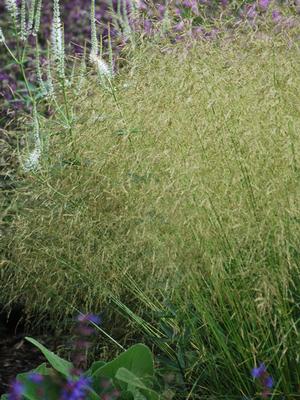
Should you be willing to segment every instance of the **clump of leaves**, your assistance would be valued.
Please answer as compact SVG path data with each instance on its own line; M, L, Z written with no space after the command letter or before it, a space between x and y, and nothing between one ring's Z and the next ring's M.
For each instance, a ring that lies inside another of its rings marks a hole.
M37 400L46 397L50 400L78 400L83 398L87 400L104 399L111 400L119 398L138 400L154 400L159 399L158 393L152 389L154 381L154 366L152 354L148 347L142 344L134 345L110 362L98 361L93 362L89 369L84 371L81 367L86 361L86 351L89 346L89 336L94 332L89 323L95 325L100 320L95 316L89 314L78 317L78 337L74 347L74 358L71 362L59 357L33 338L25 338L42 352L51 367L44 363L34 370L27 373L19 374L11 385L10 392L2 396L0 400L16 400L20 399L31 400Z

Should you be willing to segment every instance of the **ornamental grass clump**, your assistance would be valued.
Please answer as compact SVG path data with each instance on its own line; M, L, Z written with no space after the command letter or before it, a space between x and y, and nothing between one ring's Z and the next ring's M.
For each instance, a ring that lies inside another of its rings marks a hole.
M55 118L43 122L40 128L52 136L48 162L38 173L28 176L17 191L14 201L19 212L13 224L14 236L5 240L11 252L11 265L3 272L1 297L5 304L10 298L20 299L27 298L25 306L30 313L31 303L43 309L45 305L53 317L63 315L64 304L54 294L59 293L72 305L93 301L100 310L110 291L122 294L123 279L128 273L142 280L145 289L175 287L180 282L183 269L194 269L204 265L241 262L245 265L258 265L273 258L285 264L285 247L281 229L288 229L292 244L298 241L294 225L297 215L297 135L298 119L295 107L298 53L294 47L288 50L286 38L272 42L248 37L249 41L221 42L216 47L212 44L198 43L189 52L182 47L163 49L171 54L161 54L158 48L150 46L136 52L135 57L115 83L115 100L111 93L102 90L95 79L92 85L85 85L80 97L72 103L74 113L73 142L80 163L72 165L69 142Z
M265 360L274 380L274 392L280 395L297 394L300 372L298 303L299 291L298 223L299 217L299 138L297 134L300 124L297 102L299 79L299 54L297 46L285 34L274 36L250 36L223 39L212 43L189 43L192 48L178 44L174 47L167 42L163 48L148 44L136 50L132 59L115 81L115 100L110 92L99 90L96 79L85 86L82 97L73 103L77 118L74 129L80 164L67 163L70 152L59 135L55 119L47 120L47 127L54 134L48 166L36 174L30 174L16 193L15 204L19 211L8 246L12 253L11 262L2 275L4 301L15 299L24 302L28 314L49 312L54 322L58 315L68 315L70 308L61 299L75 306L93 304L96 310L102 309L114 299L117 306L131 317L133 327L130 331L134 336L140 328L154 344L174 360L179 359L189 391L201 376L199 393L234 396L250 395L255 392L255 384L248 374L256 360ZM159 315L170 323L177 341L172 340L158 325ZM171 319L166 305L170 299L176 304L175 316ZM183 341L184 332L188 332L184 350L177 345ZM141 315L147 323L142 324Z
M1 271L1 303L23 302L27 316L41 316L40 321L55 327L63 325L74 307L92 305L100 311L112 302L132 320L132 328L123 336L134 337L141 329L161 353L172 359L180 373L185 399L191 391L197 395L235 396L250 395L255 392L255 383L247 374L257 359L266 360L274 377L274 392L284 396L297 393L300 375L298 299L299 295L299 158L300 144L298 134L300 123L297 103L300 71L298 44L288 30L274 34L272 20L267 21L264 32L253 30L252 22L257 20L254 8L245 22L250 26L246 37L244 24L235 34L224 32L213 41L195 41L192 35L184 43L170 41L144 42L130 50L131 57L117 76L104 87L96 76L84 69L88 79L82 82L79 95L67 94L72 112L68 120L65 112L40 121L40 129L48 133L50 144L46 162L41 163L39 170L30 170L16 189L11 208L17 211L11 234L3 238L10 260ZM169 302L176 305L172 318L165 311ZM58 110L64 110L65 105L57 95ZM122 380L128 380L128 372L120 371ZM161 317L167 326L159 326Z

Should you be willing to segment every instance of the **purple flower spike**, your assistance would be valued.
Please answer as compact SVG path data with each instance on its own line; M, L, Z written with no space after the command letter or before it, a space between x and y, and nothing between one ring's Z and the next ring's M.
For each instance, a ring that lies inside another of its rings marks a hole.
M256 9L256 5L254 4L250 6L249 6L247 10L247 17L250 19L255 19L257 15Z
M9 393L8 394L8 400L21 400L24 392L24 387L22 383L20 381L16 380L12 382Z
M100 316L94 315L95 314L90 314L88 318L89 321L94 323L94 324L98 325L101 323L101 319Z
M174 26L174 30L177 32L183 31L185 27L184 21L182 21L178 23Z
M271 391L270 390L273 386L274 385L274 381L273 379L267 371L264 363L260 363L259 367L258 368L254 368L251 372L253 378L258 379L260 384L262 388L262 391L261 395L263 398L267 398L271 395Z
M269 388L270 390L273 387L274 383L274 381L272 377L270 376L269 376L265 378L263 383L265 387Z
M158 4L158 5L157 7L160 18L163 18L166 10L166 7L164 5Z
M178 17L180 17L182 13L182 10L180 8L176 7L174 10L175 15Z
M259 7L262 11L266 11L268 8L271 1L272 0L259 0L258 3Z
M266 368L264 363L261 363L258 368L254 368L251 373L253 378L261 378L266 372Z
M87 313L89 314L81 314L77 317L77 321L80 322L88 322L88 321L92 322L96 324L100 324L101 320L102 319L98 316L93 314Z
M146 4L141 0L138 2L138 9L141 11L147 12L148 9Z
M144 30L146 34L150 34L152 29L152 21L149 19L148 19L144 21Z
M272 13L272 18L274 22L275 23L279 23L282 17L282 16L279 10L274 10Z
M78 380L75 381L69 378L68 379L63 390L61 395L60 400L82 400L86 398L86 395L90 388L91 380L90 378L85 378L87 377L80 376Z

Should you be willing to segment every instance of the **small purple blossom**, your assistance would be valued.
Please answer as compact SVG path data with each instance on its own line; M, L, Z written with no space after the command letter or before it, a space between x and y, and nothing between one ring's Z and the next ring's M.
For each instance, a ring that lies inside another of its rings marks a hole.
M282 18L282 16L279 10L273 10L272 14L272 18L274 23L279 23Z
M220 0L221 4L222 7L225 8L228 6L229 2L229 0Z
M21 400L23 396L24 390L24 385L19 381L18 380L14 380L11 385L10 388L8 395L8 400Z
M158 7L157 7L160 18L163 18L165 14L166 8L164 5L159 4Z
M180 17L182 14L182 10L180 8L176 7L174 11L174 14L178 17Z
M137 7L138 7L139 11L144 11L145 13L148 9L147 5L145 4L143 0L139 0Z
M28 379L34 383L38 384L44 381L42 380L44 379L42 375L38 373L33 372L28 375Z
M260 363L259 367L258 368L254 368L251 373L253 378L258 379L256 378L261 378L266 372L266 368L264 363Z
M81 314L77 317L77 321L80 322L91 322L98 325L101 321L101 318L99 316L89 313L87 314Z
M144 19L144 31L146 34L150 34L152 30L152 21L150 19L146 19L145 21Z
M273 379L267 371L266 367L264 363L259 363L261 364L257 367L252 369L251 374L254 379L258 379L260 384L262 388L262 392L261 394L263 398L267 398L271 395L271 391L270 390L274 385L274 381Z
M74 380L70 378L68 378L66 383L62 391L61 395L60 400L81 400L85 399L86 395L90 388L91 382L91 378L83 377L85 376L81 376L76 380Z
M264 381L264 385L268 388L271 389L274 385L274 381L272 377L271 376L267 376Z
M271 0L260 0L258 1L258 5L260 9L260 10L265 12L268 8L270 4Z
M89 313L85 314L80 314L76 319L78 323L76 329L76 338L74 346L73 357L73 363L74 367L71 374L79 376L81 373L81 369L86 367L87 361L87 351L91 344L89 339L91 335L95 332L94 327L90 326L90 323L97 324L101 323L101 318L99 316Z
M256 6L256 4L253 4L247 7L246 16L251 20L255 19L257 15Z
M177 32L183 31L185 27L184 21L181 21L174 26L174 31Z

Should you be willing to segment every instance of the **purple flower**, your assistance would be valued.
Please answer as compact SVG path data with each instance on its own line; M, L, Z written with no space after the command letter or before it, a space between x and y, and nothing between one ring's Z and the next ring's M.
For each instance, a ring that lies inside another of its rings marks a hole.
M220 0L221 2L222 7L225 8L228 6L229 2L229 0Z
M158 10L160 18L163 18L165 13L165 11L166 9L164 5L159 4L158 6Z
M259 7L262 11L266 11L271 1L272 0L259 0L258 3Z
M269 374L266 369L266 367L264 363L260 363L259 367L255 368L251 371L252 377L259 380L259 382L262 387L262 392L261 394L263 398L268 398L271 393L270 389L272 388L274 384L274 380L273 379Z
M8 400L21 400L24 392L24 386L20 381L16 380L12 382L8 395Z
M93 314L87 313L89 314L81 314L77 317L77 321L80 322L93 322L93 323L98 325L101 321L101 318L98 316Z
M86 367L86 351L91 344L89 338L94 332L94 328L91 326L89 326L89 323L99 324L101 321L100 317L90 313L85 314L80 314L76 319L78 322L76 330L77 335L77 339L75 342L73 353L73 363L74 367L73 371L73 375L81 375L81 369Z
M192 8L194 4L194 1L192 0L184 0L182 4L184 7L188 8Z
M182 21L178 23L174 26L174 31L179 32L184 30L185 26L184 21Z
M261 363L258 368L254 368L251 373L253 378L261 378L266 372L266 368L264 363Z
M268 376L264 379L263 383L265 387L269 388L269 389L273 387L274 383L274 381L272 377L270 376Z
M80 376L78 380L74 380L70 378L68 378L66 383L62 391L61 395L60 400L81 400L85 399L86 395L90 388L91 382L91 378Z
M146 19L144 22L144 29L145 33L150 34L152 29L152 21L150 19Z
M281 22L280 21L282 17L281 14L279 10L273 10L272 14L272 18L275 23Z
M182 12L182 10L180 8L176 7L174 11L175 15L179 17L181 16Z
M28 379L34 383L38 384L42 382L44 378L43 377L41 374L33 372L28 375Z
M141 12L142 11L146 12L147 10L148 9L146 4L141 0L138 2L138 8Z
M248 7L247 6L247 10L246 14L249 19L253 19L257 16L256 7L256 6L257 5L253 4Z
M199 39L199 38L204 36L205 32L205 30L200 26L195 26L197 27L192 27L192 37L195 39Z

